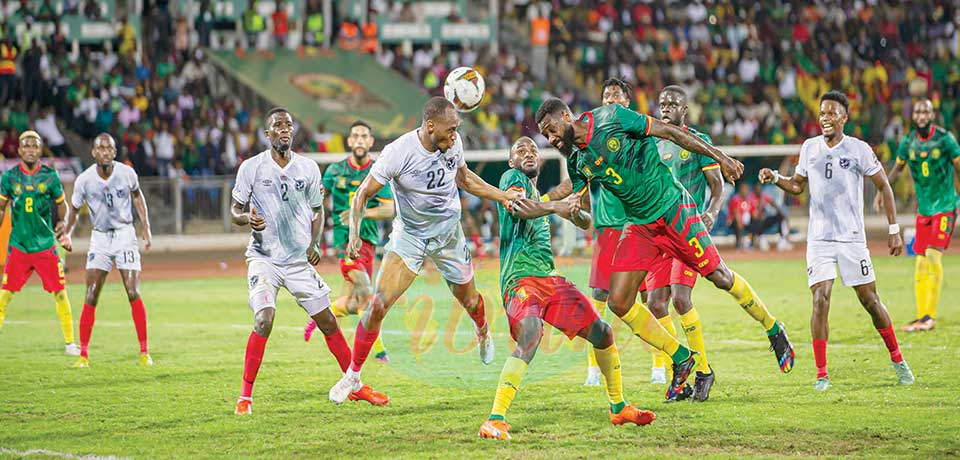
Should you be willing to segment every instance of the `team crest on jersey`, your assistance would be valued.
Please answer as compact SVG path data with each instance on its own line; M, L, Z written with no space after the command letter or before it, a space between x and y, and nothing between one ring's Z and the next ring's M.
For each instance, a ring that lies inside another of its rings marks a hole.
M915 160L916 158L916 153L915 151L911 149L909 152L909 156L910 160Z
M616 152L620 150L621 145L620 141L616 138L615 137L611 137L607 140L606 145L608 150L612 152Z
M125 190L121 188L117 188L116 190L116 194L117 198L124 198L126 194L126 190Z
M931 154L933 159L939 159L941 155L941 152L939 148L934 148Z
M47 189L46 183L42 182L38 185L38 191L41 193L45 193Z
M690 157L690 153L689 151L684 149L679 152L679 157L681 161L687 161Z
M845 158L841 157L839 160L839 166L843 169L849 169L850 165L851 165L851 161L849 158Z
M526 300L528 296L527 295L524 288L522 287L515 292L517 292L517 296L519 300L524 301Z
M303 191L305 188L306 184L305 180L301 179L295 179L295 190L298 191Z
M18 195L22 193L22 188L21 184L15 184L14 189L14 194Z
M591 170L588 166L583 166L582 171L589 181L593 178L593 174Z
M457 162L455 157L446 157L442 160L444 160L444 165L447 170L452 171L455 169L456 165Z
M344 176L338 176L337 179L336 188L337 188L341 189L346 188L346 177Z

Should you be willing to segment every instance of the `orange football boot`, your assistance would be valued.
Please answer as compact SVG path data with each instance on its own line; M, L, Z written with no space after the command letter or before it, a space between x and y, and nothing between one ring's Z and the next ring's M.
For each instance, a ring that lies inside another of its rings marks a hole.
M363 400L368 402L373 405L381 406L389 404L389 398L386 394L374 390L368 384L363 384L360 389L348 395L349 400L354 401Z
M237 402L235 410L235 415L248 415L252 414L252 400L248 399L240 398Z
M617 415L610 411L610 420L615 425L623 425L626 423L633 423L641 426L651 424L656 418L655 412L637 409L635 406L627 404Z
M510 425L502 420L486 420L481 426L479 432L479 436L483 438L503 440L510 440L511 438L509 433Z

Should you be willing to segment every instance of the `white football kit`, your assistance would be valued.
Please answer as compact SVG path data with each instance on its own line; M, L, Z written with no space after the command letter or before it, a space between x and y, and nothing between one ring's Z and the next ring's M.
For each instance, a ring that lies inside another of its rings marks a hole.
M77 177L71 197L71 205L79 210L86 201L93 226L87 258L86 270L94 269L110 272L114 265L121 270L141 270L141 259L136 232L133 223L132 199L131 194L140 190L137 174L134 169L122 163L114 161L112 174L105 180L98 173L96 165L90 166Z
M863 219L863 178L883 171L882 166L869 145L857 138L844 135L841 141L831 149L822 135L807 140L802 145L796 173L807 178L810 200L809 204L810 216L808 228L807 262L808 286L824 281L835 279L837 266L844 286L857 286L875 281L875 275L866 242Z
M393 230L385 249L396 253L413 272L419 273L426 259L432 260L445 280L457 284L465 284L473 280L473 269L469 249L460 223L461 206L456 177L459 168L465 165L462 142L458 134L455 144L445 152L428 152L421 143L416 129L405 134L386 146L369 173L381 185L391 184L397 208L397 215L393 222Z
M283 286L311 317L330 306L330 289L309 263L306 254L311 242L311 223L315 209L323 206L323 190L320 170L316 163L293 152L286 168L281 168L272 158L271 150L267 150L241 163L232 193L233 199L256 210L258 215L265 220L266 228L261 231L252 231L246 254L248 267L249 306L255 313L265 308L275 307L278 289Z

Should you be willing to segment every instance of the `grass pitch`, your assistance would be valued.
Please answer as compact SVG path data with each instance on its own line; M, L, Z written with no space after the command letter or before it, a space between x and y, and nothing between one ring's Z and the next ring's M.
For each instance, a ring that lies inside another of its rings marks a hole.
M899 336L904 354L918 378L914 387L898 387L885 348L851 289L835 286L829 352L832 387L824 394L811 389L815 378L809 331L810 298L802 260L735 262L730 265L749 279L772 312L787 325L798 355L793 373L781 375L761 329L727 296L701 281L693 296L702 317L709 358L718 376L709 402L662 404L664 387L648 384L650 355L617 319L613 320L623 363L625 394L631 403L657 411L658 420L648 427L612 427L603 389L581 387L586 365L581 343L568 344L555 332L547 336L508 415L514 439L505 443L477 439L478 426L487 417L502 363L511 350L494 268L478 271L478 284L485 296L497 338L497 358L493 366L480 365L470 325L435 272L421 278L387 319L384 339L393 362L387 366L370 361L364 371L364 381L389 394L393 401L383 409L358 402L337 406L327 400L327 391L340 374L320 335L307 344L301 336L306 317L287 294L281 296L276 323L254 391L254 415L244 418L231 413L240 387L244 349L252 318L246 303L246 281L239 278L144 282L143 293L148 312L153 368L138 368L136 337L121 284L112 282L104 289L92 338L90 370L70 369L74 357L65 357L51 297L42 291L36 278L11 304L0 337L0 458L75 456L146 458L366 458L370 457L501 458L781 457L847 456L940 458L960 455L960 397L957 311L959 257L947 257L940 325L934 332ZM898 327L913 317L913 262L906 258L875 258L881 295ZM561 268L578 286L586 287L588 263ZM81 313L83 285L69 285L76 323ZM341 280L331 265L324 277L338 293ZM351 344L355 317L342 321Z

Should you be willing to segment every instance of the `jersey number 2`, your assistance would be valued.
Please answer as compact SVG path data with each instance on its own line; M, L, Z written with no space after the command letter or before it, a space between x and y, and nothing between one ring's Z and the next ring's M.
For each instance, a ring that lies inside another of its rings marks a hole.
M427 187L428 191L438 187L440 187L444 185L445 172L444 169L438 169L435 171L429 171L426 173L428 180Z
M288 186L285 182L280 184L281 192L281 197L282 201L289 201L288 196Z

